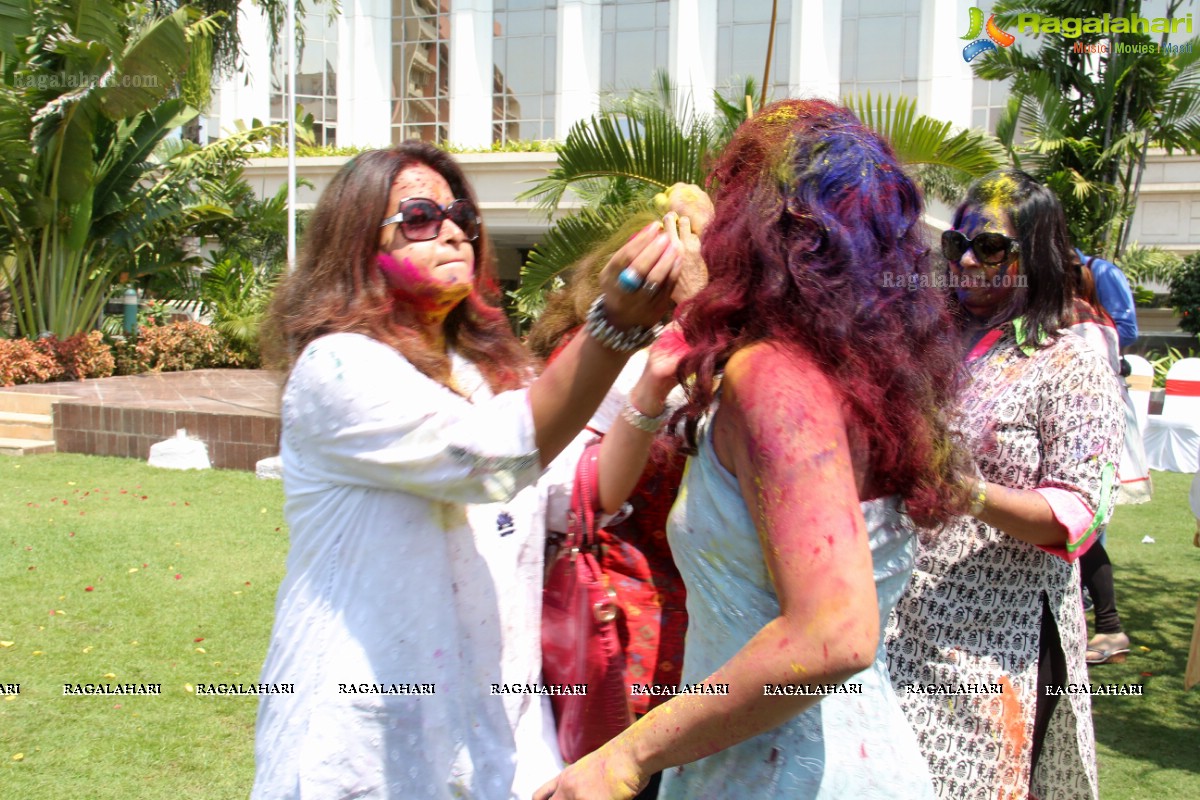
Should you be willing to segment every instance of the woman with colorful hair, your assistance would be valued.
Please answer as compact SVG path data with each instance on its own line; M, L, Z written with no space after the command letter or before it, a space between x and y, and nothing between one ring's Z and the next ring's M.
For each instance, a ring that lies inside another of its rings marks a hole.
M687 588L689 625L682 679L677 695L539 791L535 798L631 798L656 770L665 770L660 798L919 798L932 796L929 775L887 676L881 633L914 563L915 537L901 509L926 522L965 502L945 409L952 405L958 355L946 304L933 293L909 288L932 280L921 230L922 198L885 143L845 109L815 99L771 104L741 126L711 173L716 211L701 244L710 284L676 314L690 350L673 373L659 379L657 412L674 381L687 375L686 429L695 450L669 521L668 537Z
M255 798L468 798L499 800L528 795L561 765L546 698L519 690L541 682L540 620L544 527L538 490L522 491L582 428L631 353L643 346L663 313L680 264L676 247L658 225L646 226L611 258L599 277L603 296L593 304L583 331L535 381L531 360L495 305L488 240L472 189L452 157L424 143L408 142L392 149L365 152L345 164L323 193L308 226L301 258L279 287L270 315L273 340L288 374L282 400L281 454L290 548L261 682L291 685L293 692L262 696L257 723ZM662 294L638 289L647 282L663 286Z
M1112 369L1082 338L1065 332L1074 319L1073 255L1061 206L1053 192L1019 170L1003 170L973 183L941 241L949 266L969 380L962 396L959 428L975 457L971 509L940 530L925 532L912 583L899 602L887 632L891 674L941 797L1097 797L1093 731L1088 694L1065 692L1063 686L1088 684L1077 561L1110 516L1125 421Z

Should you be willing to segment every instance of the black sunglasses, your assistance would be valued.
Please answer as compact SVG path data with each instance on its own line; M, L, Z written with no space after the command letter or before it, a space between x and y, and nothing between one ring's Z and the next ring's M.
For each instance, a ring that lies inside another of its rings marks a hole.
M997 264L1004 262L1009 256L1020 252L1019 242L1003 234L991 232L980 232L971 240L959 231L948 230L942 233L941 242L943 256L951 261L958 262L968 250L972 250L980 263Z
M384 219L380 225L381 228L393 223L398 223L405 238L413 242L434 240L438 235L444 220L448 219L461 229L468 241L475 241L479 236L481 220L474 205L468 199L457 199L444 208L428 198L411 197L400 200L398 213Z

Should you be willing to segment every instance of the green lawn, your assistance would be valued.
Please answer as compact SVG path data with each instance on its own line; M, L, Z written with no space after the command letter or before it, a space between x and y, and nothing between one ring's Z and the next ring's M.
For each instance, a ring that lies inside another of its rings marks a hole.
M0 609L0 683L21 683L20 695L0 698L0 797L34 800L70 798L239 798L247 796L253 775L253 731L257 700L252 697L199 697L187 688L198 683L256 681L269 637L275 591L282 576L287 544L280 483L237 471L178 472L151 468L136 460L64 455L0 459L0 585L4 586ZM63 683L161 683L162 696L63 696Z
M188 689L198 683L255 681L264 655L287 544L280 483L233 471L181 472L154 469L134 460L62 455L0 460L0 683L21 683L20 694L0 697L0 796L33 800L76 797L151 800L191 796L214 800L246 797L253 779L254 697L199 697ZM1094 699L1104 800L1200 798L1200 688L1185 694L1181 682L1200 585L1200 551L1190 545L1194 523L1187 507L1188 476L1157 473L1154 503L1118 509L1109 536L1121 611L1135 651L1127 663L1093 668L1092 681L1145 683L1145 696ZM64 697L63 683L162 683L161 697ZM1139 543L1148 533L1157 543Z
M1093 697L1101 789L1104 800L1200 798L1200 685L1185 693L1182 683L1200 591L1200 550L1192 545L1195 521L1186 502L1192 476L1154 472L1154 501L1140 506L1118 506L1110 527L1106 546L1113 562L1118 608L1133 648L1127 662L1090 668L1092 683L1143 683L1144 697ZM1146 535L1156 540L1153 544L1141 542Z

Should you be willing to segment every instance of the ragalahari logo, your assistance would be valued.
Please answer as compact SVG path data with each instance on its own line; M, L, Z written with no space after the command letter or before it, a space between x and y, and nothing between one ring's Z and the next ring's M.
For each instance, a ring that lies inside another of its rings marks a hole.
M969 12L969 28L967 34L960 38L967 40L973 40L963 49L963 58L968 63L985 52L997 50L997 46L1007 48L1015 42L1015 37L997 26L994 13L988 17L985 26L983 12L977 7L970 7ZM987 38L979 37L982 32L987 33Z

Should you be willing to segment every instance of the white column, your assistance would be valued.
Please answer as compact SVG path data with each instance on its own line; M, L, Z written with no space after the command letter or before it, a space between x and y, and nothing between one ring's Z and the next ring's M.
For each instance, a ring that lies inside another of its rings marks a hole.
M971 124L973 75L970 65L963 60L962 51L967 42L960 38L968 29L968 9L973 3L969 0L922 0L920 8L920 61L918 77L918 112L949 122L956 128L968 128Z
M220 131L208 131L209 135L223 135L234 131L239 120L248 126L257 118L265 124L270 117L270 90L271 72L270 49L270 31L267 19L259 7L248 0L241 0L240 9L239 32L245 52L242 71L237 72L224 79L217 88L217 123Z
M493 53L493 0L452 0L450 16L450 107L449 140L459 146L488 148L492 142L493 89L494 60Z
M338 63L337 86L338 113L337 144L380 147L389 145L391 141L390 123L392 98L391 74L392 70L392 12L390 0L343 0L342 13L338 20Z
M669 72L678 89L680 102L690 102L693 110L700 115L710 115L716 111L713 96L716 78L717 0L672 0L670 7L669 57Z
M557 54L555 138L565 139L570 129L576 122L589 118L599 110L601 29L601 6L599 0L560 0L557 9Z
M802 98L816 97L836 102L840 99L841 76L840 71L843 0L792 0L791 42L789 72L789 89L792 96Z

